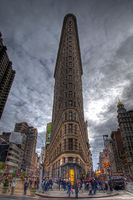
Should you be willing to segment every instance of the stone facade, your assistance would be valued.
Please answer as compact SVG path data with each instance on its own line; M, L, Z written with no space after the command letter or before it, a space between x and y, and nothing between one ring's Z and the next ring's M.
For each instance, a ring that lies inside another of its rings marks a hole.
M125 172L123 165L123 164L125 165L125 169L127 168L126 163L122 161L124 161L123 154L124 156L123 143L121 135L120 129L116 130L118 131L112 131L111 135L112 141L112 145L114 157L115 162L116 166L116 172Z
M126 174L133 178L133 111L126 111L122 102L118 102L118 121L121 134L123 143L123 151L124 149L123 157L125 165L124 167L125 171Z
M12 64L8 57L7 53L6 52L7 48L3 44L1 36L2 36L0 32L0 118L1 118L7 99L8 95L10 91L11 86L14 79L15 73L14 69L13 71L12 68Z
M78 35L77 28L76 18L73 14L68 14L64 19L58 53L55 70L54 76L55 80L54 95L53 111L52 118L52 131L50 144L48 147L46 155L47 165L46 169L45 169L50 177L68 177L70 169L74 170L74 174L75 178L79 177L81 174L85 174L92 171L92 162L89 143L87 131L87 124L84 120L83 104L82 89L82 81L81 77L83 73L82 68Z
M26 135L26 140L24 144L23 142L23 146L21 148L24 150L23 155L23 160L21 164L21 168L25 171L27 172L25 173L31 175L33 173L34 167L35 158L35 154L37 139L37 135L38 133L36 128L32 127L31 127L25 122L21 122L23 123L16 123L14 130L16 132L20 132Z

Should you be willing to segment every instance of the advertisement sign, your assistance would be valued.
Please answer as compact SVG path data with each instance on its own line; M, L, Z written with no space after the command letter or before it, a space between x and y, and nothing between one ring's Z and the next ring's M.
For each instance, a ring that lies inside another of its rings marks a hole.
M48 125L47 123L47 127L46 140L46 144L50 144L51 130L51 123L49 123Z
M22 142L23 134L19 132L11 132L11 134L9 140L10 143L18 144L22 144Z
M70 177L71 181L71 185L74 185L74 169L70 169L69 172Z

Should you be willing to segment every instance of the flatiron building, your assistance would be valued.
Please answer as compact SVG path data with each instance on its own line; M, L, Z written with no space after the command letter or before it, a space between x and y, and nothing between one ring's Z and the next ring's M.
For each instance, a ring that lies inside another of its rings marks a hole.
M83 73L81 59L80 51L78 34L76 18L73 14L69 14L65 16L63 24L60 42L58 52L55 69L54 76L55 80L54 93L54 97L52 119L52 130L51 134L50 143L47 149L49 156L45 158L47 164L45 167L45 171L50 177L65 178L69 178L74 179L79 177L83 174L91 173L92 169L92 164L90 148L88 137L87 128L87 122L84 121L83 101L82 90L82 77Z

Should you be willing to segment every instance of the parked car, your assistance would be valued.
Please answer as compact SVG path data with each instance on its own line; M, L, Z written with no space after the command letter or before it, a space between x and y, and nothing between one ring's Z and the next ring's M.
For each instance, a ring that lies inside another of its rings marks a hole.
M112 184L114 189L117 190L121 189L124 190L125 188L125 184L124 177L120 176L113 176L112 179Z

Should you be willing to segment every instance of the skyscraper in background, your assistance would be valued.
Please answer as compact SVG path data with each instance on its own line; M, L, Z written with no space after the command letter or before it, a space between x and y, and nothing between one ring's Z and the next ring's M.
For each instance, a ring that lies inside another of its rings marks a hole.
M122 102L119 101L117 106L118 108L118 121L121 134L123 142L123 148L124 152L123 157L124 162L125 174L133 178L133 110L127 111L126 110Z
M6 52L7 49L6 46L3 45L2 38L1 39L2 34L0 32L0 118L1 118L7 99L8 95L10 91L11 86L14 79L15 73L14 69L13 71L12 68L12 64L8 57L7 53Z
M37 139L38 132L36 128L33 127L28 125L26 122L21 122L23 123L16 123L15 126L14 131L16 132L20 132L21 134L25 134L26 138L25 144L24 142L22 147L21 145L21 147L24 151L23 152L23 160L21 164L21 168L25 171L27 175L32 175L33 173L34 167L35 155Z

